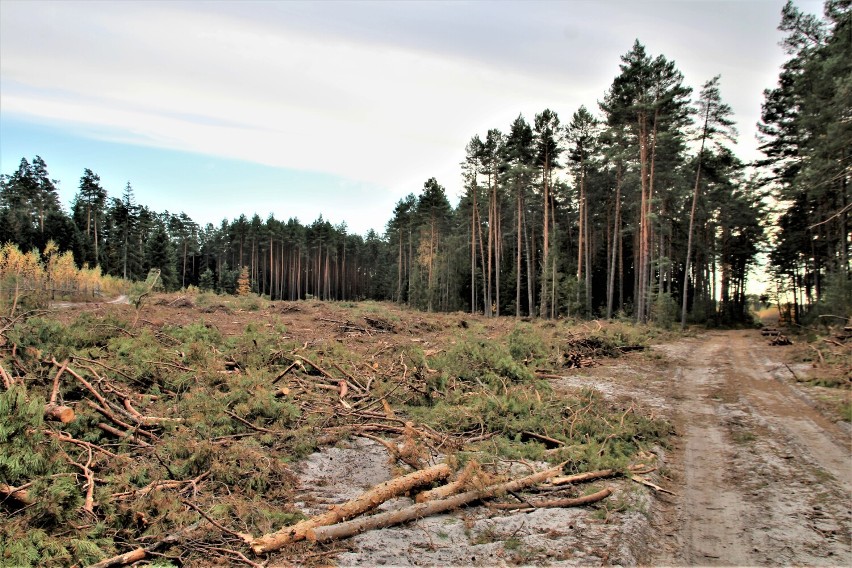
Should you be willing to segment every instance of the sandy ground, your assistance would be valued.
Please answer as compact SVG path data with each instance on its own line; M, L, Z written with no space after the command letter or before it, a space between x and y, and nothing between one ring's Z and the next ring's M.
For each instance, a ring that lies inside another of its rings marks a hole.
M695 340L684 341L659 348L675 363L668 385L681 433L673 462L673 477L678 483L680 495L669 503L658 503L661 544L652 557L653 564L726 565L852 565L852 446L848 432L818 413L789 381L789 370L778 364L778 348L768 347L755 331L711 332Z
M658 450L660 468L653 479L677 495L658 494L623 479L600 484L617 490L612 498L631 503L625 512L609 514L601 508L536 510L530 513L496 513L486 507L473 507L398 527L369 532L346 541L335 561L342 566L637 565L721 565L732 566L821 565L852 566L852 449L849 433L817 412L789 381L789 371L779 362L782 348L769 347L755 331L712 332L654 348L654 353L623 358L593 369L579 370L554 383L557 388L595 387L610 398L630 401L675 422L678 434L668 451ZM329 449L302 463L301 472L308 502L320 507L344 501L392 475L385 450L370 440L356 439L350 446ZM393 509L411 501L402 498L383 506Z

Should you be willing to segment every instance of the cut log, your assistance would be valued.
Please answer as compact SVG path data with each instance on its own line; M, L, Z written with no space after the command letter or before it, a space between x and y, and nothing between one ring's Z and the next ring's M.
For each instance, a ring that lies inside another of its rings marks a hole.
M612 491L609 487L592 494L575 498L569 498L549 500L542 500L525 503L498 503L490 504L489 507L504 510L514 510L534 508L564 508L581 506L597 502L611 495Z
M46 420L58 421L64 424L71 422L75 419L75 414L73 409L67 406L52 404L46 404L44 412L44 416Z
M564 463L557 466L514 481L494 485L483 489L469 491L444 499L419 503L399 510L382 513L330 526L318 526L310 528L307 532L307 538L314 541L323 542L353 536L372 529L387 527L455 509L472 502L492 497L500 493L520 490L545 481L561 473Z
M373 509L389 499L403 494L415 487L448 477L451 473L449 466L444 463L389 480L374 487L349 502L333 507L330 511L257 538L249 539L248 543L256 554L277 550L290 543L305 539L310 529L333 524L358 515Z
M12 487L6 484L0 484L0 495L4 498L11 498L19 502L24 505L31 505L33 501L27 490Z

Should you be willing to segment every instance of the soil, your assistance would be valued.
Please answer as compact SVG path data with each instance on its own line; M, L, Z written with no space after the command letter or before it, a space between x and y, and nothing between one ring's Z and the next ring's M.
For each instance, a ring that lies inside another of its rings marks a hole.
M770 347L756 330L704 332L582 369L562 370L553 383L556 389L595 388L608 398L670 420L677 432L668 448L655 448L655 471L645 477L675 494L658 492L623 478L598 482L587 489L612 488L615 494L595 506L575 509L546 509L508 513L479 505L397 527L372 531L319 550L314 556L341 566L467 565L852 565L852 436L847 424L825 415L815 393L794 380L809 371L785 365L788 347ZM441 350L449 339L446 330L476 323L496 332L512 327L515 320L478 318L464 314L403 314L394 334L353 333L354 311L341 315L340 307L318 302L278 303L258 311L234 310L225 305L200 308L179 301L146 305L138 315L130 305L105 304L58 310L57 318L81 309L116 310L146 326L181 325L202 319L227 335L240 333L248 322L279 321L305 344L340 341L363 355L365 365L376 365L381 353L393 342L414 342L429 350ZM322 512L331 504L343 502L397 473L382 446L366 438L355 438L314 454L294 468L300 479L299 507L307 514ZM400 507L412 502L406 496L383 504L384 509ZM358 315L372 315L369 305L356 308ZM849 399L848 389L839 395Z
M671 464L678 498L657 501L655 524L662 536L652 564L727 565L852 565L852 448L849 432L814 409L807 394L791 384L791 370L780 362L784 348L768 347L755 331L710 332L701 337L658 347L672 362L668 379L660 386L672 402L680 434Z
M607 483L617 491L615 499L631 502L626 512L610 515L598 509L538 510L528 514L496 515L486 507L474 507L458 513L433 517L408 526L374 531L349 540L349 549L336 557L340 566L394 565L600 565L619 564L729 566L766 565L852 565L852 443L847 429L817 411L809 394L791 383L792 373L783 363L784 347L769 347L756 331L724 331L655 346L652 353L614 360L594 369L579 370L554 381L558 389L596 388L609 398L634 402L675 422L678 435L668 452L658 448L660 471L654 480L674 492L675 496L639 489L624 480ZM380 475L375 462L387 459L383 450L367 439L346 450L334 449L308 461L303 471L305 487L323 484L322 495L334 494L337 503L351 497L351 485L338 480L357 480L362 489L390 476L390 465ZM386 504L389 508L403 505L402 499Z

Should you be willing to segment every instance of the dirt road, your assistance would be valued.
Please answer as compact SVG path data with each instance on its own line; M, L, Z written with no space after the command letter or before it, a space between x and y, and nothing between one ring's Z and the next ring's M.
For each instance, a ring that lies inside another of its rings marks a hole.
M680 436L671 461L671 474L678 496L658 503L657 520L662 542L650 563L660 565L852 565L852 448L849 434L814 410L783 377L791 371L776 362L780 356L753 331L711 332L700 337L658 347L671 359L670 378L655 382L654 389L672 405Z

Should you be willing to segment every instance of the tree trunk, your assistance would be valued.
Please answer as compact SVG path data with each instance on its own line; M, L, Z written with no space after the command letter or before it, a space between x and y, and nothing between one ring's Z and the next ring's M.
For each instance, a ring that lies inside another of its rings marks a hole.
M549 230L548 226L549 220L549 159L546 155L543 173L544 203L543 226L543 241L542 260L541 283L540 310L540 317L545 318L548 316L547 294L548 294L548 280L546 276L548 267L549 257Z
M621 162L618 163L616 177L616 187L615 206L612 241L612 255L609 274L607 297L607 319L612 319L613 311L615 284L616 261L621 239L620 230L620 217L621 213L620 209L622 176L621 169Z

